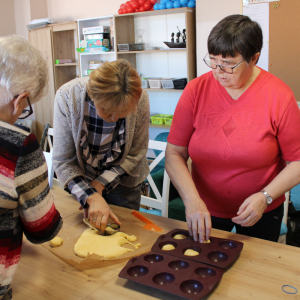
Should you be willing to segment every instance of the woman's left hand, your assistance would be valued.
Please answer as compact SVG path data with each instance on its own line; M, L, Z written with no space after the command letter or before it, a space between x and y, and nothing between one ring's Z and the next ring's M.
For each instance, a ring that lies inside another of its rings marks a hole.
M259 192L252 195L246 199L240 207L237 213L237 216L233 218L232 219L233 222L240 225L244 227L249 227L254 225L262 216L264 212L267 207L267 204L266 199L263 193Z

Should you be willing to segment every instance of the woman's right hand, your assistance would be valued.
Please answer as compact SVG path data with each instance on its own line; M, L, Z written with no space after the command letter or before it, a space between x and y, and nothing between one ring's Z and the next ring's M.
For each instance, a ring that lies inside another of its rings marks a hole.
M190 235L194 237L193 238L196 242L199 238L200 243L202 243L210 238L211 226L212 228L211 221L211 217L209 212L204 202L200 199L194 199L189 201L185 204L187 225L189 230Z
M107 222L109 217L116 223L120 225L122 225L121 224L117 216L114 214L105 200L99 193L95 193L87 198L87 202L89 206L88 211L88 217L91 224L98 228L102 231L105 231Z

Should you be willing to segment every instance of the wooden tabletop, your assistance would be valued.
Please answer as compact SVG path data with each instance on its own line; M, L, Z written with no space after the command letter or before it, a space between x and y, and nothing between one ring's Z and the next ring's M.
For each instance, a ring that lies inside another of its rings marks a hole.
M183 298L117 277L119 273L127 262L118 262L95 269L80 271L67 264L41 245L33 245L24 238L21 259L12 283L13 295L13 300L34 299L38 300L49 299L76 300L81 299L87 300L106 299L144 300L153 299L178 300ZM213 229L211 236L231 239L243 242L244 247L238 259L224 274L219 284L205 299L264 299L300 299L300 248L280 244ZM64 220L64 226L68 226L68 220L73 214L78 213L78 202L73 196L61 191L53 190L56 206ZM148 214L143 214L167 232L175 228L187 229L185 222L178 221ZM281 290L283 285L292 285L298 290L297 294L291 295ZM115 215L130 214L132 210L114 207Z

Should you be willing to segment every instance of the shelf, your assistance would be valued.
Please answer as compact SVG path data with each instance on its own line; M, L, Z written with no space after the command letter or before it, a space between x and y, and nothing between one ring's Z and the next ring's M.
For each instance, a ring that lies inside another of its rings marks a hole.
M102 51L93 51L91 52L79 52L79 54L83 56L84 55L91 55L100 54L102 55L115 54L115 51L110 51L106 52Z
M152 128L168 129L170 129L171 125L159 124L154 124L150 123L149 127Z
M55 64L55 67L70 66L77 66L80 64L76 63L66 63L64 64Z
M121 18L128 17L140 17L151 16L160 15L173 14L189 12L193 12L196 10L193 8L183 7L181 8L168 9L160 10L149 11L143 12L131 13L127 14L115 15L115 18L123 17Z
M132 51L118 51L117 54L129 54L136 53L134 54L143 53L152 53L157 52L155 53L160 52L173 52L182 51L186 51L186 48L172 48L174 49L169 48L171 49L155 50L148 50Z
M165 89L159 88L161 89L151 88L147 88L145 89L146 88L142 89L146 91L152 91L150 92L154 91L158 91L169 92L183 92L183 90L179 89Z

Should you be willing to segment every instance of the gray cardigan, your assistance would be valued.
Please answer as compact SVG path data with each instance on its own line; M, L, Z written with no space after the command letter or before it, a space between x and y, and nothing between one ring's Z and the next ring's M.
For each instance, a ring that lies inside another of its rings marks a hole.
M80 134L84 116L84 106L87 89L88 78L83 78L75 79L65 84L57 91L55 100L54 115L54 135L53 158L53 166L58 178L66 187L69 181L79 176L85 177L85 173L80 146ZM126 116L126 127L125 148L123 154L112 164L120 165L129 176L121 180L120 184L129 187L134 187L144 181L149 173L149 168L146 156L149 138L149 114L149 101L147 92L143 90L136 112Z

